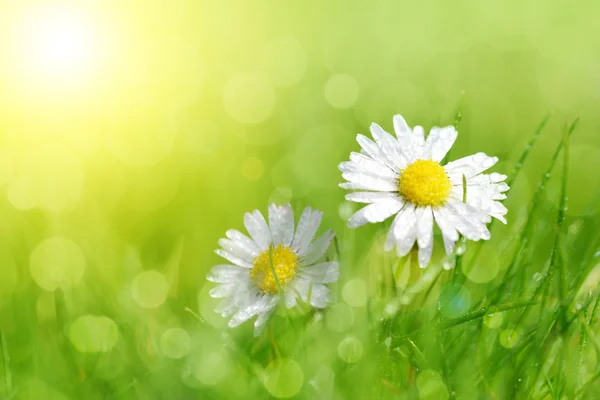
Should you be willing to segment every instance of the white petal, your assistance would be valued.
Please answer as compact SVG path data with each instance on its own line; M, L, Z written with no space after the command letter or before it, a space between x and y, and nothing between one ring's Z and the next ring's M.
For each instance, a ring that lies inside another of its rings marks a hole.
M318 308L324 308L329 300L329 291L326 287L322 285L308 280L300 277L293 282L293 290L295 290L302 300L303 302L307 302L310 300L311 305ZM310 299L309 298L309 292L310 294Z
M310 300L310 304L314 307L319 308L325 308L328 302L330 301L329 296L329 289L323 285L316 283L312 285Z
M318 264L306 267L299 268L299 274L306 278L311 280L316 283L329 283L337 281L339 277L339 262L326 262Z
M501 221L506 224L506 220L504 217L508 211L504 205L494 200L499 198L501 196L505 196L501 194L492 194L492 195L480 186L468 186L467 195L467 203L489 215Z
M331 230L328 230L318 239L310 245L305 253L300 253L302 265L308 266L313 264L323 256L329 247L331 241L335 235Z
M441 161L446 155L456 140L458 133L453 126L441 127L434 127L431 129L426 141L427 152L429 153L430 158L434 161Z
M413 142L418 145L420 146L424 146L425 142L424 135L424 130L422 126L416 125L413 129Z
M296 299L296 293L294 290L290 289L285 291L284 297L284 301L285 305L287 308L291 308L295 307L297 302Z
M238 326L244 322L252 318L253 314L249 313L244 310L240 310L236 313L235 313L231 319L228 324L229 327L234 328Z
M346 194L345 198L346 200L361 203L374 203L385 199L394 198L399 198L398 192L353 192Z
M490 238L490 234L485 225L481 220L482 216L480 211L465 203L459 202L448 202L445 206L446 209L454 215L457 219L455 227L460 233L468 239L471 240L477 241L481 239L487 240Z
M251 213L245 213L244 218L244 223L247 230L253 240L257 245L261 251L266 251L269 247L272 242L271 234L269 230L268 226L262 214L257 209Z
M294 219L290 203L284 206L278 206L274 204L270 204L268 211L269 223L272 239L274 245L282 244L286 247L290 245L293 239L294 231Z
M398 188L398 182L396 178L386 177L370 174L366 172L354 172L356 173L346 172L342 173L342 177L349 182L340 184L340 187L347 189L360 189L365 190L388 191L396 191Z
M215 253L229 261L235 265L245 268L251 269L252 267L252 263L247 261L228 252L224 250L220 249L216 250L215 249Z
M399 144L405 165L411 164L418 159L422 159L426 158L427 149L425 145L424 134L424 129L420 126L415 126L411 134L400 138L398 138Z
M236 257L245 261L251 264L253 260L258 254L253 253L243 246L243 244L237 242L229 239L222 238L218 240L218 243L222 248Z
M219 303L219 305L215 308L215 312L220 314L224 317L226 318L230 316L234 313L237 308L234 303L234 299L231 297L229 297Z
M254 315L263 313L273 308L276 304L279 299L278 295L273 296L271 295L259 293L255 301L250 304L246 309L246 311Z
M481 152L470 156L465 157L449 163L444 167L448 174L464 174L467 179L472 177L490 168L498 161L498 157L490 157Z
M340 171L345 172L367 172L372 175L391 178L396 178L398 175L397 171L400 169L393 169L381 162L373 159L366 155L360 153L352 152L350 156L350 161L341 163L339 166Z
M304 254L312 241L317 230L321 222L323 214L317 210L313 211L310 207L306 207L299 221L292 243L292 247L300 254Z
M443 235L453 242L457 241L459 237L458 233L455 227L457 223L457 218L453 219L449 213L442 207L433 208L434 217L437 224L442 232Z
M385 158L376 143L364 135L358 134L356 138L357 142L361 147L364 152L373 159L378 161L385 162Z
M237 285L236 283L227 283L229 284L225 284L217 286L209 291L209 295L214 298L222 298L229 297L235 292Z
M232 265L217 265L212 268L207 276L207 280L218 283L226 283L235 282L239 279L242 274L249 274L247 269Z
M417 236L417 240L419 248L419 263L422 269L428 265L431 258L433 246L433 213L431 207L423 207L417 210L418 218L417 228L418 232Z
M401 138L406 137L412 133L412 132L410 128L403 117L399 114L398 114L393 117L393 122L394 128L397 138Z
M453 252L455 245L456 242L453 240L448 236L446 234L442 233L443 240L446 254L449 255Z
M384 246L384 251L389 251L393 249L396 244L396 238L395 233L398 228L397 227L404 222L405 217L406 219L407 208L410 208L406 205L411 203L406 203L397 214L392 223L387 235L386 240Z
M403 216L394 227L394 235L397 247L397 254L402 257L408 253L412 248L417 235L417 217L415 205L411 203L407 203L407 204L402 211Z
M259 314L254 324L255 329L254 330L254 336L256 337L260 336L260 335L264 329L265 326L272 313L272 309Z
M385 131L377 123L372 123L370 129L372 135L379 148L380 152L385 159L387 165L395 167L395 171L406 167L406 163L403 159L398 141Z
M230 239L236 242L243 247L250 253L255 257L260 254L260 250L256 243L245 235L237 230L231 229L226 232L226 236Z
M374 203L367 205L350 217L348 221L348 227L353 228L359 227L369 222L374 223L381 222L398 212L404 204L404 201L398 197L394 197L392 198L384 199Z

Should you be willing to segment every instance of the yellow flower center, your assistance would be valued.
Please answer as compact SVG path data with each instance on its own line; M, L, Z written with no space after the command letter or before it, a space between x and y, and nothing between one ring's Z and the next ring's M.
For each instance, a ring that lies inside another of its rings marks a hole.
M253 261L253 268L249 271L251 279L254 283L263 293L274 294L278 292L278 284L282 288L290 282L296 275L297 263L297 256L292 248L279 244L278 246L265 251L258 256ZM274 270L277 278L277 281L272 271Z
M452 185L442 166L436 161L419 159L407 166L401 173L399 180L399 193L407 200L419 206L438 206L444 204L449 196Z

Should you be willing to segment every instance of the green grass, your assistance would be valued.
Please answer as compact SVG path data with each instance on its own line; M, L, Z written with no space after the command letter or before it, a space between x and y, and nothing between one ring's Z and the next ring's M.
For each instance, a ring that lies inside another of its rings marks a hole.
M410 254L402 260L381 251L386 226L369 227L365 232L340 231L328 256L341 261L341 281L334 286L334 303L324 312L302 305L293 310L281 309L262 335L254 339L250 323L234 330L226 329L218 314L211 315L209 297L200 293L200 316L192 298L182 298L173 292L165 306L143 310L123 297L99 272L86 278L85 288L44 294L42 305L33 294L40 291L33 286L11 297L2 312L11 314L12 325L1 330L2 367L0 393L10 399L47 398L212 398L216 399L280 397L315 398L511 398L534 399L564 398L593 399L600 393L598 322L597 260L600 236L583 218L569 218L565 213L568 202L569 143L578 121L564 128L564 135L533 193L520 227L495 225L490 243L458 242L458 253L435 260L426 270L420 270ZM118 340L114 348L86 353L76 351L86 344L106 340L107 333L84 332L88 337L75 337L69 330L80 311L85 309L88 314L109 316L118 329ZM472 272L489 264L484 246L498 246L499 229L509 230L498 258L497 276L482 283ZM528 157L548 120L542 119L508 179L517 184L520 172L527 169ZM173 249L164 272L172 288L177 286L177 272L185 249L185 238ZM166 328L180 325L189 335L189 344L163 342ZM559 200L550 206L542 195L553 179L559 182ZM133 252L125 262L137 270L138 256Z

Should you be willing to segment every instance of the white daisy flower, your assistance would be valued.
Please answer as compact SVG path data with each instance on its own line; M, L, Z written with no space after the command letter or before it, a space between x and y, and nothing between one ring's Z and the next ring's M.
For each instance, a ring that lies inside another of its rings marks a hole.
M340 184L341 188L359 190L346 195L346 200L368 204L349 218L348 227L355 228L370 223L381 222L396 214L385 242L386 252L396 246L398 256L404 256L411 250L416 239L419 249L419 264L423 269L430 262L433 246L433 221L440 227L447 255L452 252L460 234L470 240L487 240L491 237L486 225L493 217L506 223L504 216L508 211L498 200L505 200L508 186L504 181L507 176L497 173L481 174L497 162L498 158L479 153L443 165L439 164L455 142L458 134L454 127L433 127L425 140L422 126L409 127L401 114L393 117L396 139L374 122L370 128L374 141L359 134L357 140L362 149L360 153L351 152L350 161L339 164L342 175L348 182Z
M294 216L290 205L278 206L271 204L268 209L268 223L259 210L244 214L244 223L250 237L236 230L230 230L225 233L227 237L219 240L220 249L216 250L217 254L231 263L214 266L206 278L210 281L220 284L209 292L212 297L224 299L215 310L224 317L230 317L229 326L235 327L256 315L255 334L258 335L278 302L282 299L287 309L296 306L298 295L305 302L317 308L324 308L329 301L329 289L324 285L336 281L339 275L338 262L320 262L335 235L330 229L313 242L314 237L322 218L322 213L309 207L305 209L296 228L294 226Z

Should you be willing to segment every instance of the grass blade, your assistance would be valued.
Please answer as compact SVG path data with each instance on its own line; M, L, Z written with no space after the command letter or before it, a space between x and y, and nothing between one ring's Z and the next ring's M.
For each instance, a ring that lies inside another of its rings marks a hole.
M565 134L565 138L558 146L553 156L534 193L530 209L529 209L524 227L519 234L517 241L517 245L513 253L509 266L504 274L503 280L498 289L495 293L491 300L491 304L497 303L501 298L505 287L508 283L509 279L512 275L514 267L516 266L518 257L523 247L528 241L533 222L533 215L537 210L541 201L542 195L544 192L559 155L566 143L565 141L571 136L578 124L579 119L576 119L569 127ZM562 219L565 214L560 214L560 223L562 226ZM559 212L561 213L565 210Z

